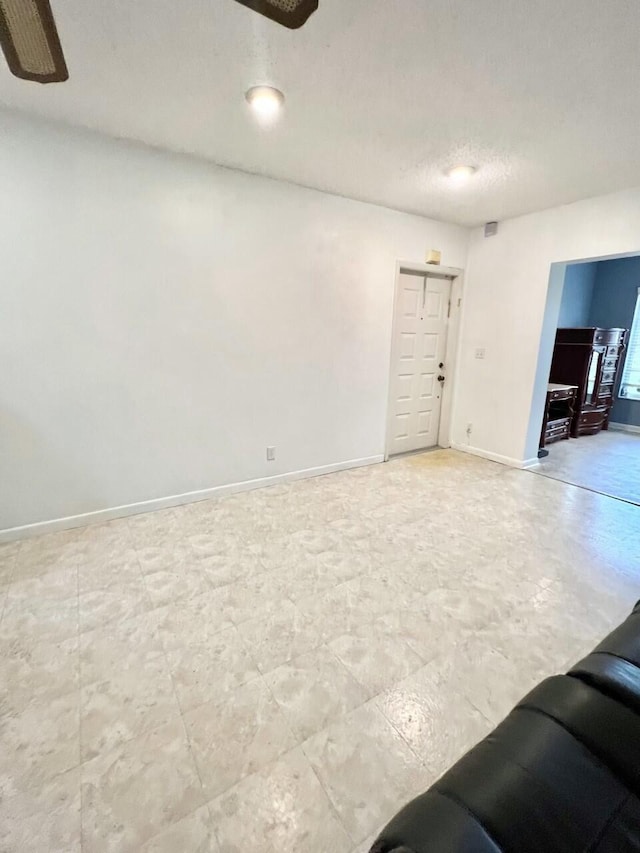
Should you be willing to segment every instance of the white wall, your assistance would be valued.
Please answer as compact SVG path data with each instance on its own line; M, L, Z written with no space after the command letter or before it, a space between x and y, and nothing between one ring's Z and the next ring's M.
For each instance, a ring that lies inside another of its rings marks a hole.
M481 228L472 233L466 279L466 298L453 437L454 443L468 446L512 462L524 462L535 459L564 277L564 262L589 258L636 253L640 251L640 188L589 200L502 222L497 236L485 239ZM473 350L481 346L486 347L486 359L476 361ZM467 423L473 423L470 439L466 433Z
M440 248L447 266L465 267L469 231L96 136L41 124L7 113L0 116L0 221L2 277L0 292L0 530L278 474L383 455L395 263L398 259L422 261L427 248ZM265 446L277 446L277 462L266 463Z

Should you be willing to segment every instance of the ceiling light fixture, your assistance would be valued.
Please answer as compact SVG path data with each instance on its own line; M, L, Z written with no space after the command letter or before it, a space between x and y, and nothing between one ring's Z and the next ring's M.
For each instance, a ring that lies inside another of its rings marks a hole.
M294 29L301 27L318 8L318 0L236 0L241 4L289 28Z
M453 181L457 183L462 183L466 181L476 173L477 169L475 166L469 165L458 165L447 170L446 175Z
M274 87L266 86L256 86L248 90L245 96L247 101L252 109L258 116L261 120L268 121L274 119L280 111L284 103L285 98L282 92Z
M69 76L59 39L49 0L0 0L0 43L11 72L19 78L42 83L61 82L67 80Z

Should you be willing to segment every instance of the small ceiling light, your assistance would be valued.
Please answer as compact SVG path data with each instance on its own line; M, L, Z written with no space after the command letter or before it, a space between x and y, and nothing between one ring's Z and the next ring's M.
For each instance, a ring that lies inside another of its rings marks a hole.
M258 116L261 120L268 121L274 119L280 111L284 103L285 98L282 92L275 88L268 86L259 86L249 89L246 93L246 99L252 109Z
M457 183L462 183L468 180L476 173L477 169L475 166L469 165L458 165L453 167L446 172L447 176L453 181Z

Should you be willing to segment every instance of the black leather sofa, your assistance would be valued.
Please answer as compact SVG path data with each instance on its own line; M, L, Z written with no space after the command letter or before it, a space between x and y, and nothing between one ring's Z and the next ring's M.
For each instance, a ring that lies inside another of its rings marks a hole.
M493 732L469 752L427 792L410 803L384 828L370 853L629 853L640 850L640 601L627 620L567 674L549 678L531 691Z

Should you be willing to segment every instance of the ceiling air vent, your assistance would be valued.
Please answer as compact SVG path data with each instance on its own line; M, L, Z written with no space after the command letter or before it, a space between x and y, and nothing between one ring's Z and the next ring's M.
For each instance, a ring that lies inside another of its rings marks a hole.
M69 75L62 51L50 5L48 0L0 0L0 42L11 72L17 77L42 83L59 82L67 80Z
M236 0L241 4L260 13L282 25L293 29L301 27L318 7L318 0Z

